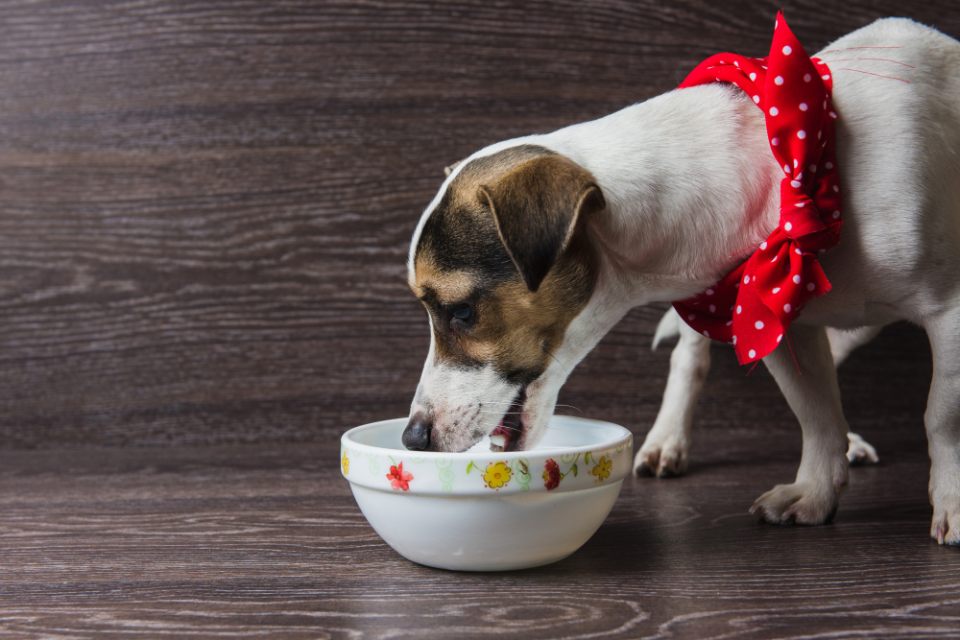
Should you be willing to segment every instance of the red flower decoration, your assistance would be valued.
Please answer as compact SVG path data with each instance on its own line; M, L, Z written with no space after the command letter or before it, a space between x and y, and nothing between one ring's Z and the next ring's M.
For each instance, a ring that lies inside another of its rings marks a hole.
M550 458L545 461L544 470L542 476L544 481L544 485L547 490L555 489L560 484L561 476L558 464L554 459Z
M405 491L409 491L409 482L415 478L411 473L403 471L403 463L401 462L397 465L392 465L386 477L390 482L393 489Z

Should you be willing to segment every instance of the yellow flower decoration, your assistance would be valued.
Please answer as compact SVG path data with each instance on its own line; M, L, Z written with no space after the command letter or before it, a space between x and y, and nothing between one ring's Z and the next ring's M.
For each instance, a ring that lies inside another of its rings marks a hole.
M342 456L341 461L341 465L344 476L347 476L349 473L350 461L346 450L344 450Z
M511 479L512 471L510 467L503 461L488 464L483 475L483 479L486 486L491 489L497 490L507 485Z
M604 454L597 462L592 469L590 473L595 476L597 482L601 482L605 480L609 477L612 470L612 461L610 457Z

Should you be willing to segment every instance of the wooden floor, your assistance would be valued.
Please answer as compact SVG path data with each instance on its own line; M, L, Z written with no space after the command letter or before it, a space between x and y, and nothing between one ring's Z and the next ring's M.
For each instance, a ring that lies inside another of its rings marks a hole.
M960 549L939 547L927 537L926 463L921 428L916 428L875 434L883 464L855 470L835 524L819 528L775 527L757 523L745 512L753 498L772 484L792 477L797 457L798 434L782 428L704 429L689 477L667 480L629 478L609 519L587 545L565 561L544 568L501 574L452 573L413 565L388 548L366 523L338 470L336 444L60 451L0 452L0 637L117 638L593 638L681 637L685 638L956 637L960 630Z

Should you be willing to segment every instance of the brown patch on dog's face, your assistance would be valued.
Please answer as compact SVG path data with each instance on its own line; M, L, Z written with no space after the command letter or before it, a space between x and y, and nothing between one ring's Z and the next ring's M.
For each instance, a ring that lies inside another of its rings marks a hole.
M425 259L417 259L417 275L431 273L430 277L417 278L417 292L431 317L438 363L466 367L493 365L503 378L514 384L526 384L537 378L547 367L551 355L561 343L567 326L588 301L593 289L593 274L585 248L577 247L575 252L581 254L563 261L544 281L537 291L531 291L519 276L485 286L481 274L452 273L449 278L439 272ZM473 318L466 323L456 316L464 307L469 308Z
M490 364L512 384L527 384L541 375L562 340L567 326L588 301L594 287L594 258L583 233L578 233L583 215L603 206L602 197L590 174L564 157L539 147L524 145L469 162L454 179L423 227L410 278L410 287L423 302L431 315L438 363L470 368Z

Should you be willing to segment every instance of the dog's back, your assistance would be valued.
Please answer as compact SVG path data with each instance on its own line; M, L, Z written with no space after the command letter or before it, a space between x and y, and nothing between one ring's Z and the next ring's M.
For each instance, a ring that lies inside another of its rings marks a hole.
M908 19L883 19L842 38L817 55L829 65L834 76L834 102L838 115L838 151L843 183L845 225L840 247L824 256L824 267L842 296L827 296L811 303L808 316L828 324L854 325L878 323L904 316L917 322L960 300L960 286L955 275L960 271L960 54L960 42Z

